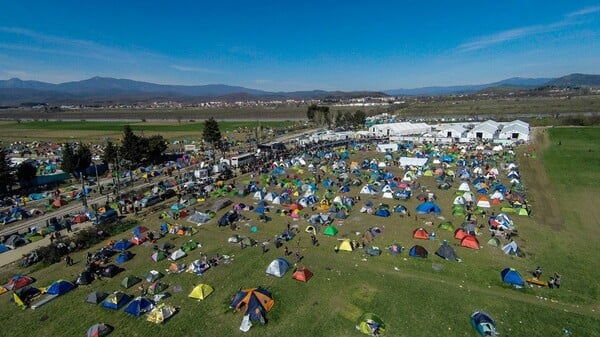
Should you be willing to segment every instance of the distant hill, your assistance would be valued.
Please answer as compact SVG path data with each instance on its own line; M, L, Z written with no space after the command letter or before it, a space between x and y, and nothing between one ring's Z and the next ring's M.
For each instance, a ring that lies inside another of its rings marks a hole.
M419 96L442 95L454 94L471 93L481 91L481 90L493 87L510 87L533 88L544 85L554 78L527 78L515 77L495 82L485 84L471 85L449 86L441 86L425 87L409 89L400 89L386 90L385 93L394 96Z
M370 96L378 97L387 95L380 92L356 92L324 91L320 90L291 92L270 92L242 87L217 84L190 86L182 85L167 85L123 79L119 79L103 77L94 77L86 80L54 84L36 81L24 81L17 78L6 80L0 80L0 105L16 105L26 102L45 102L55 104L61 103L65 104L115 102L124 103L157 100L179 100L187 102L194 101L217 100L232 101L268 99L321 99L333 97L337 99Z
M568 75L561 77L552 80L545 84L549 86L566 87L600 87L600 75L583 74L576 73Z

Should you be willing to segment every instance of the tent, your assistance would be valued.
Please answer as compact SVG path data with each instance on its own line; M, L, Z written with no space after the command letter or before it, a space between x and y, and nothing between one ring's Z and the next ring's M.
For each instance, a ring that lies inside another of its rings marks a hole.
M440 257L447 260L453 260L460 261L454 250L448 243L445 239L440 246L436 251L435 254Z
M127 251L122 251L115 260L115 263L120 264L129 261L134 255L131 253Z
M105 277L112 278L123 270L115 265L111 264L102 269L102 276Z
M177 312L177 308L173 306L162 303L153 309L149 314L146 321L152 322L158 324L162 323L172 316Z
M323 234L326 235L331 236L335 236L338 232L337 228L335 226L331 225L324 230Z
M391 245L387 248L390 250L391 254L396 255L400 254L403 250L404 249L399 243L395 243Z
M340 239L340 243L338 248L340 252L341 251L353 251L354 249L352 242L348 239Z
M520 274L515 269L509 268L505 268L505 269L501 271L501 277L503 282L514 286L517 288L522 288L525 284L525 283Z
M131 287L140 282L141 282L141 279L135 276L127 276L120 283L123 288L127 289Z
M196 286L195 286L188 296L189 297L193 299L199 300L203 300L211 294L214 290L210 285L204 284L200 284Z
M427 231L423 228L418 228L413 231L413 238L418 239L428 240L429 239L429 235Z
M22 246L26 245L29 241L19 235L15 234L14 234L9 237L9 238L5 240L4 245L9 248L11 249L15 249Z
M34 282L34 279L31 277L18 274L12 277L7 283L4 287L7 290L12 290L14 291L22 288Z
M124 306L126 304L131 300L131 296L121 292L118 291L114 293L109 295L101 304L102 307L109 309L117 310Z
M157 250L159 251L156 251L151 255L151 259L156 262L158 262L165 259L166 258L166 254L161 250Z
M299 268L295 270L292 276L294 280L295 279L302 282L306 282L314 275L311 271L304 267L299 267Z
M101 303L108 295L109 294L99 291L93 291L86 297L86 301L87 303L96 304Z
M163 277L164 275L161 273L155 270L151 270L151 271L144 273L144 279L148 282L153 282Z
M385 324L381 318L377 315L372 313L364 313L359 319L355 328L360 331L364 334L378 336L385 331Z
M416 245L409 249L409 256L413 257L426 258L428 257L428 251L423 247L419 245Z
M264 322L264 317L266 313L270 312L275 302L274 301L270 292L263 288L250 288L241 290L233 297L230 307L236 311L240 311L242 308L246 307L244 315L249 315L249 319L251 320Z
M270 263L266 270L266 273L273 276L280 277L280 278L284 276L284 275L291 266L291 265L286 259L282 258L277 258Z
M495 247L499 247L501 243L499 239L497 237L493 237L488 240L487 244Z
M382 217L388 217L392 214L391 213L388 209L384 209L380 208L375 211L374 215Z
M75 286L74 284L68 281L64 280L58 280L51 284L49 288L47 290L47 294L54 295L62 295L72 290Z
M93 282L94 278L93 274L87 269L86 269L79 274L76 279L75 282L76 285L85 285L89 284Z
M151 283L147 290L148 292L148 294L153 295L159 294L161 293L168 288L168 285L165 284L158 281L153 281L155 282Z
M0 244L0 253L3 253L11 249L11 248L1 243Z
M514 241L509 242L509 243L502 247L503 252L506 254L513 255L517 255L518 250L518 246L516 242Z
M196 211L196 212L187 218L187 221L199 225L209 222L211 218L208 214Z
M169 260L174 261L175 261L182 258L186 256L186 253L181 249L179 249L170 254Z
M455 229L451 221L446 221L441 223L438 226L438 228L446 230L452 232L454 232Z
M124 312L132 315L138 317L147 312L148 312L153 309L154 305L151 301L145 298L141 297L137 297L131 302L127 306L124 310Z
M126 240L120 240L113 245L112 249L115 250L122 250L120 251L126 250L133 246L134 245L130 242Z
M441 211L440 207L436 204L432 202L423 202L423 203L419 205L416 207L416 211L420 214L427 214L432 213L437 214L441 213Z
M106 324L102 323L98 323L93 325L87 330L86 337L102 337L108 335L113 329L112 327Z
M181 248L184 252L189 252L197 248L198 247L198 243L192 240L189 240L189 241L183 244Z
M459 228L454 231L454 238L460 240L461 240L466 236L468 235L467 230L466 232L463 228Z
M148 231L148 228L145 226L136 226L133 231L133 235L136 237L141 237L142 234Z
M486 313L482 311L475 311L471 316L471 323L474 329L483 337L494 337L498 336L496 329L496 325L492 317Z
M475 235L467 235L463 237L460 242L460 246L463 247L475 249L479 249L480 247L479 243Z

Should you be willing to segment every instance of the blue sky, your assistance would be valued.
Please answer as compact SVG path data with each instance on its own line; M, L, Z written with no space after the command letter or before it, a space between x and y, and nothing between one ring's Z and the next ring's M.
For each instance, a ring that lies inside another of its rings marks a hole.
M596 1L331 1L137 1L16 1L0 0L0 80L15 77L58 83L98 76L106 76L172 84L208 84L219 83L279 91L318 89L333 90L378 90L427 86L487 83L511 77L553 77L575 72L600 74L600 3Z

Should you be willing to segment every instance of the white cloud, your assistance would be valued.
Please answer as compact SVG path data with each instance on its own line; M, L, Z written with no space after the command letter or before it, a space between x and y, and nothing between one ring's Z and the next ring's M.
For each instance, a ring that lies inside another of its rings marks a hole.
M558 31L567 27L581 24L581 22L576 19L579 17L595 13L600 11L600 6L596 7L590 7L586 8L566 14L564 19L553 23L527 26L510 29L486 36L484 36L472 41L464 43L454 49L458 52L467 52L486 48L490 46L504 42L520 39L535 35Z
M213 73L217 73L218 71L212 69L196 67L185 66L177 65L170 65L171 68L181 71L186 72L194 72Z

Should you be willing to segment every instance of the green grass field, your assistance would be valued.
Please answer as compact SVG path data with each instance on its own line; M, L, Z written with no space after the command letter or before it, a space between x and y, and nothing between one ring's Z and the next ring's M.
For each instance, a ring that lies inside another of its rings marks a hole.
M187 264L200 257L200 253L230 255L233 262L210 269L200 277L187 273L165 276L163 282L169 284L171 296L165 302L180 307L180 312L163 325L156 325L118 311L112 311L83 302L91 290L120 291L119 283L127 275L140 275L152 269L163 271L170 263L166 261L155 263L150 260L151 247L134 247L135 258L123 264L125 271L113 279L105 279L77 289L36 310L20 310L10 302L8 294L0 295L0 324L4 336L81 336L92 323L105 322L117 328L110 336L229 336L237 334L242 315L228 310L229 300L238 289L261 285L272 291L276 303L266 326L256 325L245 336L361 336L354 328L356 319L364 312L376 312L387 324L386 336L477 336L469 322L469 315L476 310L485 310L495 318L501 336L561 336L563 327L571 330L575 336L594 336L600 327L597 260L599 185L585 182L598 182L597 157L589 152L590 144L599 144L599 128L548 129L548 148L536 147L541 152L537 159L522 156L528 145L517 152L525 183L531 188L534 217L512 216L520 234L516 239L526 256L521 258L504 255L500 249L486 245L489 235L480 236L481 250L458 247L452 233L424 225L427 220L437 225L441 220L432 216L417 219L397 216L383 218L359 213L357 204L343 224L338 222L339 233L336 239L319 234L320 246L314 248L304 230L306 223L270 213L274 221L260 224L255 213L243 213L251 220L241 222L241 229L237 233L251 236L260 241L281 233L288 222L299 225L302 233L287 244L291 251L300 250L305 257L300 263L313 271L315 275L307 284L293 280L289 271L281 280L264 274L270 261L284 254L272 245L269 252L263 255L259 246L242 250L238 245L227 244L227 238L234 233L228 228L218 228L214 221L198 228L198 233L191 237L203 245L182 260ZM501 284L500 271L506 267L514 267L526 278L536 266L542 266L546 280L555 270L563 275L562 289L532 288L516 290ZM374 244L384 249L382 256L370 257L360 251L334 253L333 248L341 237L358 239L355 233L376 225L383 229L383 234L376 237ZM37 286L46 286L58 278L73 279L83 267L84 254L77 254L75 266L57 265L33 272ZM462 220L449 214L457 186L447 191L437 190L433 178L424 177L419 180L438 194L443 216L459 227ZM406 252L394 257L384 247L397 241L407 248L419 243L431 252L428 259L413 259ZM544 219L547 195L557 198L564 221L561 226L549 226ZM462 259L462 263L441 260L433 254L442 239L448 239ZM187 298L194 284L207 283L216 289L205 301L197 302ZM414 240L410 233L420 225L437 233L437 241ZM540 189L530 170L546 166L551 184ZM140 219L142 224L157 229L161 222L156 213ZM180 245L191 238L169 235L161 240ZM0 271L1 281L15 273L28 271L9 267ZM384 158L381 153L361 152L355 157ZM413 213L418 201L410 200L402 203ZM252 203L251 197L232 197L234 202ZM397 202L387 199L373 199L374 203L386 202L394 206ZM203 211L212 203L208 201L195 207ZM250 233L250 225L258 226L258 233ZM173 286L180 286L184 291L174 293ZM124 292L137 295L135 287ZM350 193L355 195L360 187L353 187ZM399 168L389 168L393 173L400 174ZM237 178L239 183L250 178ZM570 179L560 178L568 173ZM307 173L294 172L302 177Z

